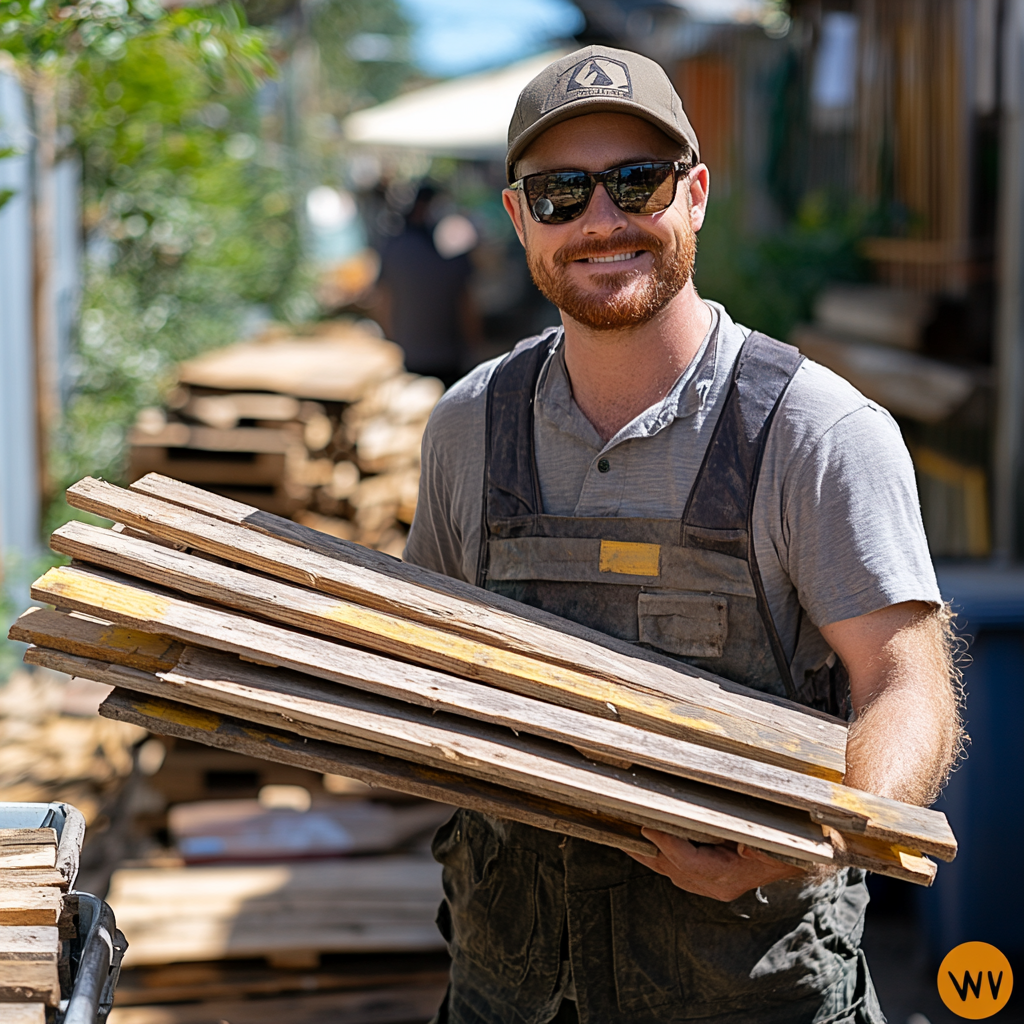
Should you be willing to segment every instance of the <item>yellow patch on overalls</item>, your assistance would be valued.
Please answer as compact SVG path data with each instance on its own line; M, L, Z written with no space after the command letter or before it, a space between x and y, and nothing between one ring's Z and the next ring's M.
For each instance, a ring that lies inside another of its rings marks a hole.
M654 544L602 540L600 550L599 571L627 575L648 576L658 576L660 572L660 545Z

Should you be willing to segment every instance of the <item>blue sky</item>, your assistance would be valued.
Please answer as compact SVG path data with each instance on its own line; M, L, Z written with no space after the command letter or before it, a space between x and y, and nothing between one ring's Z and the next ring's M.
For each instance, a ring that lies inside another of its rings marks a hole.
M498 65L539 52L552 40L569 36L581 27L582 19L578 9L568 0L400 0L401 6L416 29L413 42L415 60L427 74L445 77Z

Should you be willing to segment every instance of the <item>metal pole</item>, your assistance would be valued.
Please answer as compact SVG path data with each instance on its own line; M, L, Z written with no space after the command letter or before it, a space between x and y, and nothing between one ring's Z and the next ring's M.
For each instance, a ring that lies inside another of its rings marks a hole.
M1003 46L1001 58L1001 90L1000 175L997 228L997 270L998 290L995 347L997 394L994 457L994 526L996 559L1007 562L1020 556L1021 467L1024 444L1024 418L1022 378L1024 374L1024 174L1024 0L1005 0L1003 15Z

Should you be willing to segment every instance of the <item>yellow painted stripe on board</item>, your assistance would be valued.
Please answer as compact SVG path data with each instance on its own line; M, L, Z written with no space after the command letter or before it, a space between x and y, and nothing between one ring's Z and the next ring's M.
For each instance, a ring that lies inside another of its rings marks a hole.
M215 732L221 723L221 718L216 714L188 706L172 706L157 700L149 700L143 699L136 702L136 708L140 713L152 718L208 732Z
M601 540L599 570L603 572L642 576L658 576L660 572L660 545L654 544Z
M636 724L636 714L665 723L671 736L685 730L727 738L728 733L720 722L686 714L670 699L630 688L505 649L497 648L350 602L340 601L321 611L307 611L307 617L336 622L343 631L326 630L329 635L382 650L380 640L390 641L388 647L406 657L417 650L414 660L471 679L480 678L480 668L489 669L491 685L501 685L494 676L505 676L507 688L543 700L551 700L551 688L568 695L567 706L586 706L588 712ZM155 625L168 624L167 615L182 602L101 578L79 576L68 569L53 569L34 584L35 597L72 605L77 602L92 614L123 615L127 618L144 618ZM794 751L793 763L786 757L786 767L832 781L841 781L843 774ZM609 703L625 714L603 715ZM657 551L658 545L624 545L651 548ZM739 733L746 731L738 721ZM764 753L781 753L768 748Z

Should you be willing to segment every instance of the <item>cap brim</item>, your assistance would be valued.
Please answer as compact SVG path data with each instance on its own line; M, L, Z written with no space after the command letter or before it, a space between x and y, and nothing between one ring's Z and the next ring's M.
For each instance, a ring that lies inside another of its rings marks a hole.
M562 122L593 113L624 113L643 119L661 130L669 137L691 148L695 156L699 159L699 150L696 140L679 131L678 126L654 113L646 107L630 100L606 96L595 96L575 100L561 105L545 114L518 137L506 156L506 177L510 184L514 181L513 168L516 162L533 141L550 128Z

